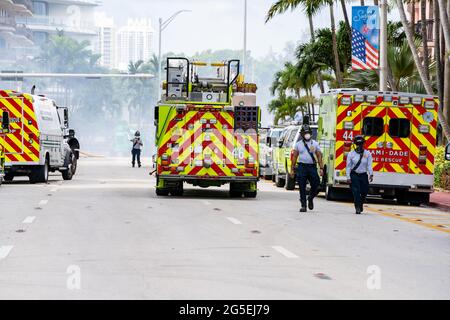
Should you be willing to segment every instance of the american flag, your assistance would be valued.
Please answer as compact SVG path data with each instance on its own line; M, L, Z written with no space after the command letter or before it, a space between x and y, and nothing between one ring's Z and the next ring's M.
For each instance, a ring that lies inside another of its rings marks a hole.
M352 29L352 70L371 70L378 69L379 63L379 53L377 49L373 47L363 34L357 30Z

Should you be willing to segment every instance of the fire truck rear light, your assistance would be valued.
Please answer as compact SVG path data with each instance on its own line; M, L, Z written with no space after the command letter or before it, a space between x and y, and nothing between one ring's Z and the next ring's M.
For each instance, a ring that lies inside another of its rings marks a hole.
M363 95L355 95L354 100L356 102L364 102L364 100L365 96Z
M167 166L163 166L161 167L162 171L170 171L170 168Z
M422 133L429 133L430 131L430 126L428 125L420 125L419 128L419 132Z
M217 123L217 119L210 119L210 123L212 124L216 124Z
M203 167L203 161L201 160L196 160L195 162L195 166L198 167Z
M391 95L385 95L384 97L384 101L387 102L392 102L393 98Z
M170 157L166 154L163 154L161 157L162 160L168 160L169 158Z
M422 98L420 97L413 97L412 99L412 103L416 105L421 105L422 103Z
M427 156L419 156L419 164L421 165L425 165L427 161Z
M377 97L373 95L369 95L366 97L366 101L370 103L375 103L377 99Z
M239 169L237 168L232 168L231 172L232 170L232 173L238 173L239 171Z
M162 160L161 163L162 166L168 166L169 165L169 161L165 160Z
M232 106L225 106L224 109L225 112L233 112L234 111L234 107Z
M353 130L354 128L354 123L351 121L348 121L344 122L344 129L347 130Z
M338 178L340 175L340 171L338 170L336 170L335 173Z
M435 102L433 101L426 101L425 104L425 108L430 109L434 109L435 105Z
M387 142L386 144L386 148L391 149L393 148L393 143L391 142Z
M351 97L342 97L341 100L341 105L349 105L353 102L352 101Z
M200 119L200 123L202 124L206 124L207 123L207 119Z
M183 172L184 171L184 167L177 167L177 171L179 172Z
M400 101L401 104L409 104L410 102L410 98L408 97L400 97L399 101Z

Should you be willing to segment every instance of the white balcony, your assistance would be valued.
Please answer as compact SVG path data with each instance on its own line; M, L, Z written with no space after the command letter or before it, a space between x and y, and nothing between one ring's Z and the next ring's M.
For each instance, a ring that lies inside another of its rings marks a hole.
M67 33L86 35L95 35L97 34L95 26L93 22L85 20L70 21L64 17L35 16L31 17L23 18L16 18L17 23L25 24L30 30L37 31L41 31L45 32L54 33L58 30L62 30Z

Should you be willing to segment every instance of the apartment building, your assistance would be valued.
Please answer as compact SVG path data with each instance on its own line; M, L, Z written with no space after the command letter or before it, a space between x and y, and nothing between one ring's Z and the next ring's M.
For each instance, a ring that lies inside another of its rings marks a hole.
M116 34L114 24L114 20L112 17L108 17L105 13L101 12L95 13L95 26L97 30L97 38L94 45L94 51L102 56L99 61L100 65L111 69L115 67L116 47Z
M135 62L140 60L147 61L151 58L152 52L152 45L154 30L152 27L150 19L129 19L127 25L118 29L116 40L116 62L115 66L120 70L127 70L129 62L131 61Z
M20 57L23 48L28 47L33 45L32 36L31 32L22 24L15 21L17 17L32 17L32 3L28 0L0 0L0 66L2 70L6 69L15 63Z
M39 1L32 0L32 6L33 16L17 19L17 21L27 26L32 31L35 44L39 45L48 40L51 35L55 34L59 31L63 31L68 36L78 41L88 40L92 43L96 40L97 34L94 22L95 8L102 3L96 0L37 0Z

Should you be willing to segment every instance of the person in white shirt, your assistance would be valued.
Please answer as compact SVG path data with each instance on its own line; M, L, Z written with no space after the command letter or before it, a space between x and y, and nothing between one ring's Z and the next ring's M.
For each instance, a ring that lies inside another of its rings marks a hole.
M357 135L354 140L355 150L351 151L347 156L346 174L347 178L347 182L351 184L351 188L353 195L356 214L361 214L364 209L363 205L366 199L369 189L369 183L373 181L373 160L371 152L364 149L365 140L363 136Z
M309 180L310 186L310 191L308 199L308 209L313 211L314 207L313 199L317 196L320 183L320 179L317 170L317 164L319 164L320 170L320 176L323 176L323 169L324 169L321 150L317 141L312 139L312 131L309 125L302 125L301 132L302 139L296 144L292 158L291 171L293 175L296 173L300 189L300 197L301 207L300 212L307 212L307 200L306 187Z

